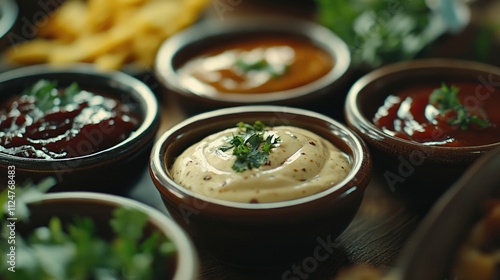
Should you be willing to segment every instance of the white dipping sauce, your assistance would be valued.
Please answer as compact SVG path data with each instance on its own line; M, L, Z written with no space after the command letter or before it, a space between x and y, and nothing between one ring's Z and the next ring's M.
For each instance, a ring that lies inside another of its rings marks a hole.
M270 152L268 159L268 164L242 172L236 172L231 168L237 157L232 154L233 148L224 152L220 150L220 146L228 146L228 139L239 133L239 128L228 129L209 136L187 149L177 158L172 167L171 172L174 180L186 188L196 193L215 198L229 201L259 203L285 201L308 196L326 190L342 180L349 173L351 166L349 157L330 142L320 136L301 128L289 126L281 126L271 128L265 132L264 140L268 135L274 135L282 139Z

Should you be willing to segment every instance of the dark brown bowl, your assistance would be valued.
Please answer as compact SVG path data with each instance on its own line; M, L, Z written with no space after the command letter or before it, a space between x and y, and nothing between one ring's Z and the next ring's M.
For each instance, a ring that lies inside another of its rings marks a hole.
M486 200L500 195L500 177L498 173L500 169L500 147L478 159L457 182L442 196L422 222L403 250L400 259L390 274L393 278L388 279L409 280L419 280L423 279L430 280L457 279L451 272L454 265L454 261L458 255L458 250L476 223L480 220L483 205Z
M290 262L314 253L314 249L334 240L349 224L357 211L371 176L371 158L364 143L345 126L325 116L305 110L276 106L246 106L223 109L195 116L182 122L163 134L156 143L151 154L150 169L152 179L169 211L176 221L190 233L194 241L205 250L222 261L233 265L254 268L262 268ZM353 167L347 177L330 188L317 194L293 200L267 203L253 203L231 202L199 195L181 186L173 180L169 171L175 159L187 148L210 134L232 127L239 121L251 123L259 120L271 126L284 125L297 126L311 131L330 141L351 157ZM332 248L325 248L330 254Z
M155 96L147 86L138 80L128 75L118 72L102 72L89 65L76 65L60 67L40 65L21 68L0 74L0 92L3 93L0 100L4 100L15 94L20 94L26 87L41 79L57 80L60 86L65 87L76 81L83 88L89 88L113 95L137 108L142 121L139 127L127 138L121 142L109 148L91 154L69 158L47 160L26 158L0 153L0 170L6 174L8 166L15 166L17 182L29 179L37 180L46 177L55 177L59 184L52 190L90 190L104 192L121 192L132 185L146 167L151 149L159 126L159 107ZM95 141L99 141L98 137L91 139L90 132L87 141L81 141L82 147ZM102 131L102 136L107 132Z
M404 192L408 191L428 198L432 197L426 206L433 202L439 195L461 176L468 166L482 155L500 145L500 143L479 146L457 147L447 147L426 145L392 136L385 133L372 122L372 118L387 96L399 88L413 84L436 82L438 84L443 82L450 83L460 81L469 81L483 84L482 90L486 91L490 87L498 87L500 79L500 68L473 62L439 59L419 60L398 63L380 68L365 75L354 84L349 92L345 106L345 114L348 125L366 141L370 148L374 158L374 163L380 173L384 175L387 184L392 190ZM416 197L412 197L413 202L417 205L424 202Z
M61 192L33 197L27 200L30 212L29 218L28 222L18 222L17 225L20 234L28 234L35 228L43 226L47 226L52 217L59 217L63 225L74 222L75 217L91 217L103 238L111 238L111 230L109 222L112 216L112 211L118 207L125 207L138 210L148 215L149 219L144 232L149 232L156 230L168 237L174 244L177 251L175 259L170 260L165 264L168 268L169 276L163 275L155 275L155 279L192 280L198 279L198 260L196 251L191 241L184 231L173 221L157 210L136 201L126 198L113 195L87 192Z
M155 72L160 82L169 91L173 92L187 111L193 113L218 108L243 105L268 104L302 107L321 104L319 100L328 96L333 96L345 98L345 94L338 91L339 87L343 84L350 64L350 51L344 42L329 30L319 24L297 18L277 17L237 17L222 21L212 20L205 20L167 39L159 49L155 64ZM334 59L334 67L324 76L306 85L282 91L254 94L230 93L221 93L209 94L202 92L195 92L183 87L179 80L177 71L182 65L202 50L228 42L233 42L239 39L261 36L278 36L281 35L292 36L312 43L322 49Z

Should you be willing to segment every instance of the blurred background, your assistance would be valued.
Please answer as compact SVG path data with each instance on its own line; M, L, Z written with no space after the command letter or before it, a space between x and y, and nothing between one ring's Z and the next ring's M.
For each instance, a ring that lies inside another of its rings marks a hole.
M152 58L159 45L165 38L192 24L201 23L207 18L222 20L251 15L267 16L288 15L307 18L321 23L339 35L348 45L353 55L353 66L364 71L392 62L425 57L449 57L473 60L499 65L500 57L494 54L500 42L500 0L417 0L411 1L389 0L296 0L292 1L276 0L209 0L161 1L127 0L100 1L50 0L26 1L2 0L0 11L4 22L0 27L10 32L2 37L1 48L12 49L12 45L35 39L48 39L63 44L75 43L88 32L107 34L100 41L107 40L111 42L115 40L109 32L113 26L109 20L119 21L120 26L128 26L129 33L142 23L134 13L148 15L145 19L161 27L161 31L148 30L135 37L141 37L141 45L115 46L108 42L108 48L117 53L125 48L135 48L131 55L102 58L96 61L92 58L69 54L74 57L60 57L54 61L74 60L93 61L105 68L121 68L124 64L137 63L141 69L151 67ZM32 64L47 61L43 57L43 52L50 52L54 45L38 43L36 52L28 49L21 57L7 50L8 62L3 61L1 70L6 70L14 64ZM19 11L13 26L10 30L7 22L16 12L15 5ZM68 2L59 13L56 20L54 16L63 2ZM146 36L148 32L163 34L155 38ZM155 7L147 2L164 2ZM79 52L76 45L72 52Z

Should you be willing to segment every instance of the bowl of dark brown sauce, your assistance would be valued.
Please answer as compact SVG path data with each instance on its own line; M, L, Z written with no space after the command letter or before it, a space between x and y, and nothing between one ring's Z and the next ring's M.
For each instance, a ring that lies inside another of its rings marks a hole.
M75 189L106 191L125 189L147 164L148 155L159 125L157 98L146 85L132 77L118 72L101 72L89 65L76 65L65 67L52 67L44 65L38 65L5 72L0 75L0 90L3 94L0 100L0 169L15 169L18 179L35 179L50 176L56 177L59 183L54 189L65 189L65 185Z
M313 22L294 18L268 18L248 17L224 21L210 20L204 21L170 38L160 47L156 60L156 75L168 91L174 92L181 102L190 112L231 106L259 104L290 105L300 107L317 106L323 98L334 95L339 96L338 87L344 79L350 64L350 53L345 43L329 30Z
M425 204L413 194L419 193L422 198L435 198L455 182L476 159L500 145L500 115L497 109L500 104L500 68L490 65L467 61L443 59L426 59L398 63L382 67L367 74L355 83L348 94L345 110L347 123L369 144L374 155L374 161L389 187L394 190L411 191L414 203L420 207Z

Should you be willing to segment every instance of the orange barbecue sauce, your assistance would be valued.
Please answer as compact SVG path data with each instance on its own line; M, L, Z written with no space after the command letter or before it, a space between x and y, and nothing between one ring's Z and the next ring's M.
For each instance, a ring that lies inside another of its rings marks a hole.
M216 93L245 93L252 94L277 92L299 87L315 81L330 71L334 65L334 59L322 49L307 41L288 36L265 37L251 38L231 42L208 50L197 55L182 66L178 71L182 85L194 92L211 94Z

